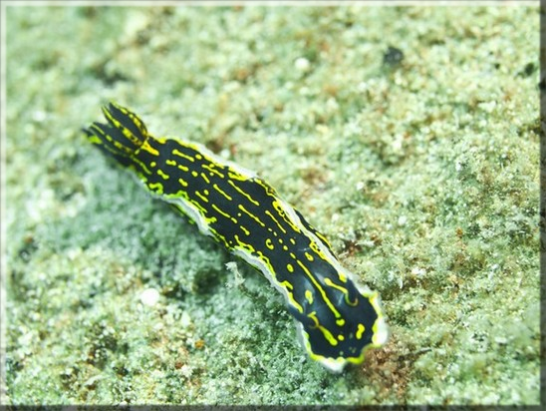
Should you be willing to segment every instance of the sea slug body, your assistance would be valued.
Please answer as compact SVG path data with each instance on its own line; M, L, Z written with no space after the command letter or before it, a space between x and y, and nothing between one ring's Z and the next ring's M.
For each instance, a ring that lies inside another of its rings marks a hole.
M152 136L141 119L131 111L111 102L103 111L108 124L96 122L84 130L89 141L133 173L147 190L168 203L195 223L203 234L210 236L234 254L261 271L285 297L289 311L294 317L304 346L310 357L334 372L339 372L349 363L361 364L367 349L381 346L386 342L388 333L378 294L357 283L353 275L341 266L326 238L308 223L300 213L281 198L271 186L254 173L216 155L201 145L170 138Z

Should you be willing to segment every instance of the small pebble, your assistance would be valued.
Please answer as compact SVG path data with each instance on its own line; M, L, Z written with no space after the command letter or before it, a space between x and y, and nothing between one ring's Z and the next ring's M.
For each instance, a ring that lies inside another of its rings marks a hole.
M301 58L296 59L295 64L295 68L300 71L303 72L305 72L309 70L310 68L310 64L309 60L303 57L299 57Z
M156 289L150 288L143 291L140 297L142 304L152 307L152 306L156 305L160 298L160 294L159 293Z

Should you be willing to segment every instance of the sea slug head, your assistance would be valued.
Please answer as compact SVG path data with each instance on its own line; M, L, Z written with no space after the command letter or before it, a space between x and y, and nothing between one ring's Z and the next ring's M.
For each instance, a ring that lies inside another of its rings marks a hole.
M135 114L129 110L112 102L109 105L102 108L103 113L107 121L107 124L95 122L90 126L83 129L89 141L106 153L114 157L123 163L123 158L127 158L133 156L145 142L149 135L146 127L143 121Z

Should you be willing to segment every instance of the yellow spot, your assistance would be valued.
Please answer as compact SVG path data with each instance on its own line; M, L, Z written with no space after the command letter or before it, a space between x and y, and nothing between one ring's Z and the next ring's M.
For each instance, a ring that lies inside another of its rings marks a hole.
M182 186L187 187L188 187L188 183L184 180L182 178L178 178L180 179L178 180Z
M341 319L336 320L336 324L339 326L343 326L345 324L345 320L343 318L339 318Z
M310 305L314 304L313 303L313 295L311 291L310 290L306 290L305 292L305 296Z
M197 177L198 175L198 173L196 171L192 171L192 173L193 177Z
M88 141L94 144L102 144L103 142L98 136L94 135L88 137Z
M250 234L250 233L244 226L240 226L240 227L247 236L251 235Z
M154 167L158 164L154 161L153 161L150 163L151 167ZM168 165L168 162L167 163Z
M169 179L171 177L165 173L160 169L158 169L157 172L157 174L163 178L165 180Z
M195 158L200 159L204 158L203 157L201 154L197 154L196 153Z
M296 240L295 242L294 238L290 238L290 242L294 245L296 245Z
M343 335L339 334L341 335L337 335L339 336L337 337L339 341L343 341L345 339Z
M283 248L284 251L288 251L288 246L284 245Z
M356 338L359 340L361 339L363 334L365 330L365 326L364 325L359 323L358 326L356 334Z
M268 249L273 250L274 248L274 246L270 238L267 238L265 242L265 244Z
M374 292L370 297L369 300L371 304L378 312L380 311L378 307L378 303L377 301L379 296L378 292Z
M181 165L178 165L178 168L183 171L186 172L190 171L189 170L189 168L185 166Z
M166 160L166 164L171 166L175 166L177 165L176 161L172 160ZM156 163L154 162L152 162L152 163L154 167Z
M312 255L311 255L307 252L305 252L305 254L306 258L310 261L313 261L314 259Z
M287 264L287 266L286 266L288 271L291 273L294 272L294 269L292 265L291 264Z
M201 176L205 181L208 184L210 184L210 180L208 178L205 174L206 173L201 172Z
M194 159L194 158L183 153L176 149L175 148L172 152L173 154L186 159L192 162L196 161Z
M296 259L296 255L294 253L290 253L290 256L294 259Z

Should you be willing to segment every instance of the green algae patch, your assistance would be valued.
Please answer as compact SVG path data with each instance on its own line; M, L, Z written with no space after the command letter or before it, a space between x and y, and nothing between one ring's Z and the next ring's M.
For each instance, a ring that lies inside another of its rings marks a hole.
M6 133L3 147L5 208L2 213L5 308L2 402L10 404L484 404L539 404L538 129L538 78L539 12L537 7L359 7L18 7L3 4L6 20ZM195 141L261 175L330 240L342 264L381 295L391 334L386 347L369 352L364 363L335 376L309 360L296 338L293 324L280 296L260 274L236 260L147 193L87 143L80 128L98 119L98 108L111 99L135 109L156 133Z

